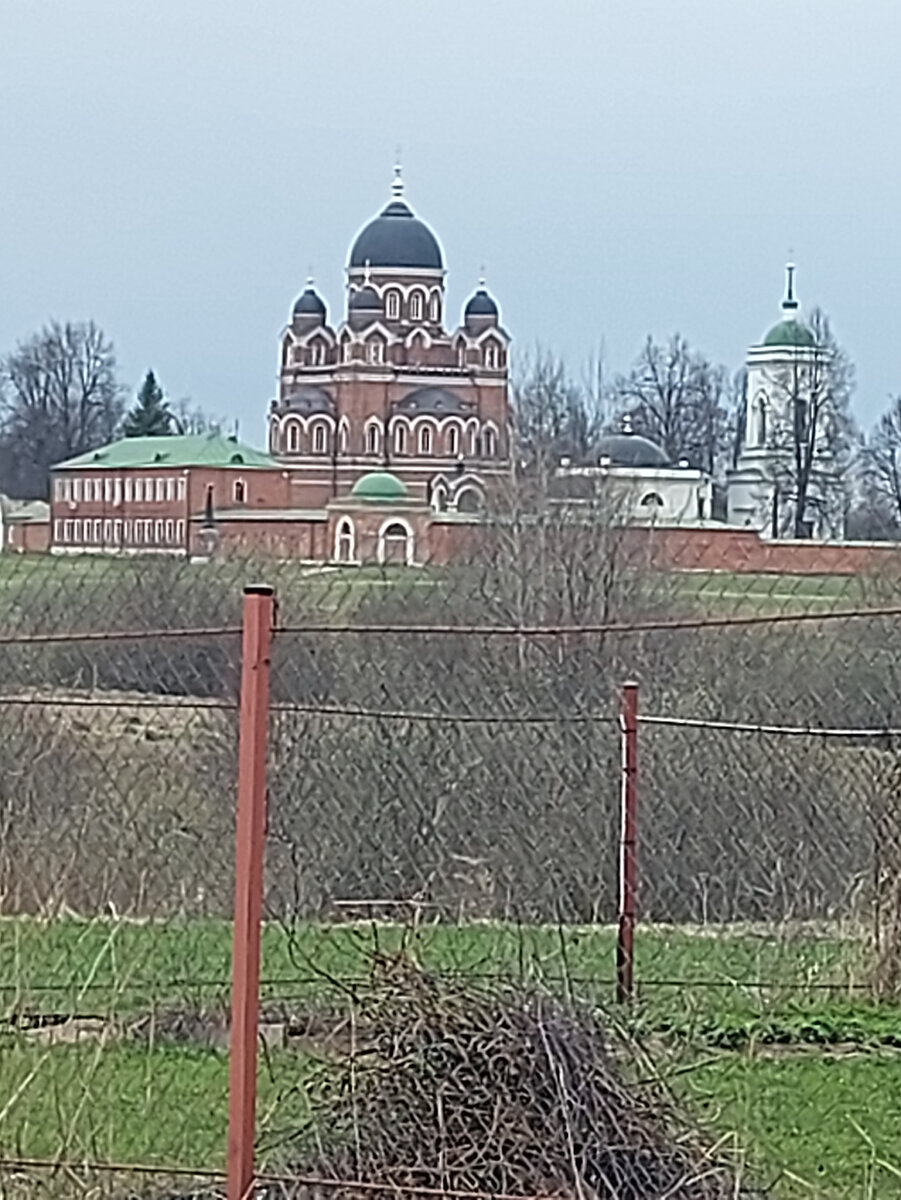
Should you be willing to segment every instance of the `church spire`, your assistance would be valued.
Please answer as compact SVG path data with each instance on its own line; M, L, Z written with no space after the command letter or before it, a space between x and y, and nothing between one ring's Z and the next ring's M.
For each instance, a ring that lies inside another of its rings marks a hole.
M794 317L797 312L799 305L795 295L794 286L794 276L796 268L794 263L789 262L786 266L786 292L785 297L782 303L782 308L786 319L790 319Z

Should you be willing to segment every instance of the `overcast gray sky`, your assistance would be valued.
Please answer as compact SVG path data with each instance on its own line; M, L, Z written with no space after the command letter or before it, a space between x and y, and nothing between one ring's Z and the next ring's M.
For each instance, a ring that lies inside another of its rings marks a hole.
M787 252L793 249L802 304L824 306L858 367L857 416L868 425L892 391L901 391L899 157L901 5L897 0L553 0L378 0L257 0L0 0L0 353L50 318L95 318L113 338L129 386L151 365L173 399L186 394L207 410L241 422L242 436L261 444L266 407L274 390L279 332L311 264L333 316L341 304L345 255L356 230L387 200L395 145L402 144L408 200L436 231L445 249L451 314L455 317L484 264L506 326L521 349L540 339L578 365L603 341L611 369L626 367L646 335L676 332L733 369L777 315Z

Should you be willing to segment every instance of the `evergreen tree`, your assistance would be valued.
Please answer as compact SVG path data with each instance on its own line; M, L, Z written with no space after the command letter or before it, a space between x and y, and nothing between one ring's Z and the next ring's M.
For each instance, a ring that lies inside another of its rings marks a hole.
M137 395L136 403L127 414L123 428L123 434L127 437L142 437L171 435L173 431L173 419L163 392L156 379L153 371L149 370Z

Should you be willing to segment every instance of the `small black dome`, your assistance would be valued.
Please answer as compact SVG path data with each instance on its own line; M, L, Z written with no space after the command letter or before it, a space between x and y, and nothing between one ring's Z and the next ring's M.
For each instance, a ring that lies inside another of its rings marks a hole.
M348 302L348 308L351 310L381 310L382 306L382 300L372 287L367 286L352 293Z
M436 237L424 222L418 220L405 202L395 199L359 233L350 251L349 268L362 268L368 263L374 268L401 268L424 269L440 271L443 267L442 253Z
M667 465L669 461L664 449L649 439L634 433L625 432L606 436L600 439L597 446L598 457L609 459L612 466L659 467Z
M472 316L498 317L499 311L497 304L484 287L480 287L467 302L464 311L464 318Z
M326 314L326 306L324 302L312 286L308 286L295 303L293 311L295 316L320 316L324 318Z

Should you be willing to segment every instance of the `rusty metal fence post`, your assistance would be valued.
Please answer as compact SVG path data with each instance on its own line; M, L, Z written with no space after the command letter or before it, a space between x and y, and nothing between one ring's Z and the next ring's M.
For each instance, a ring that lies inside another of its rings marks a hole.
M636 851L638 786L638 684L628 681L622 687L620 722L622 757L621 786L621 826L619 864L619 905L616 962L616 1001L622 1004L628 1003L633 999L634 985L634 937L636 914L635 904L637 884Z
M229 1073L229 1103L227 1159L227 1200L246 1200L253 1188L263 863L266 821L266 772L271 648L275 610L274 589L264 585L247 586L244 590L235 866L235 885Z

